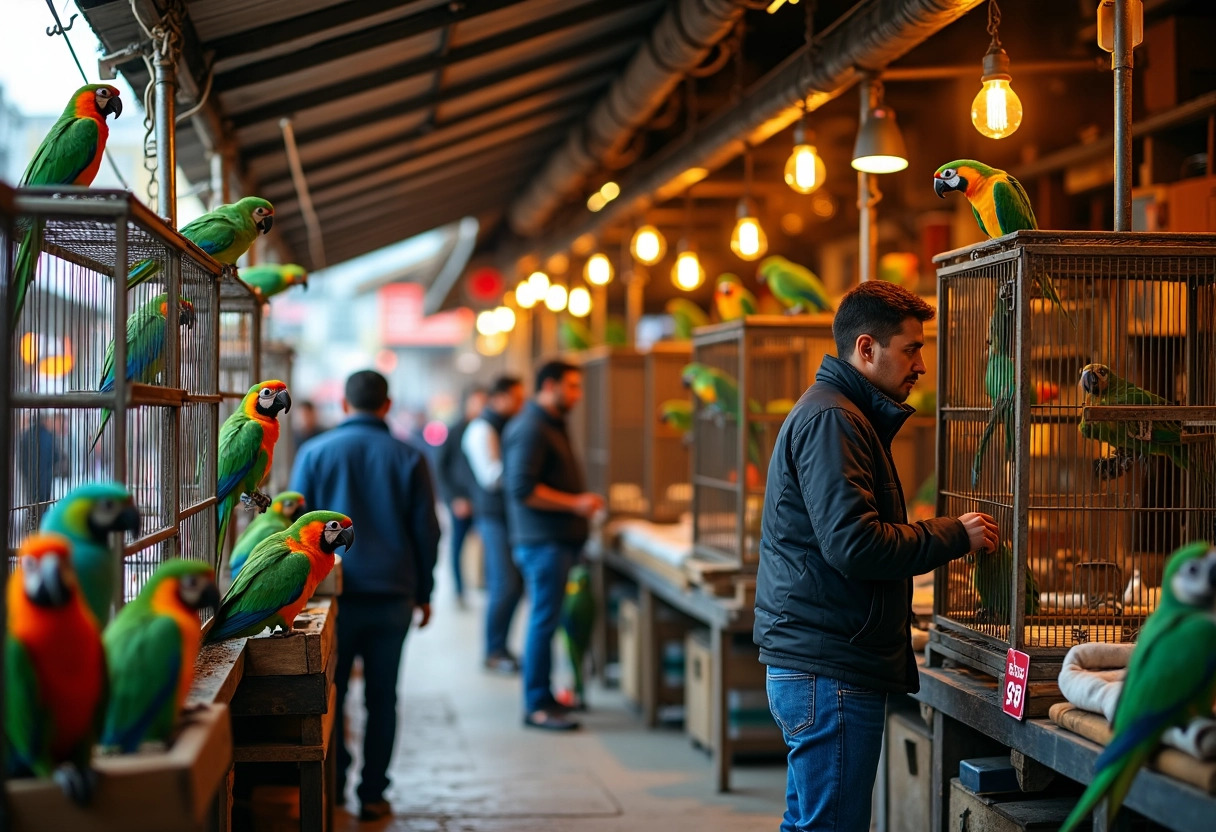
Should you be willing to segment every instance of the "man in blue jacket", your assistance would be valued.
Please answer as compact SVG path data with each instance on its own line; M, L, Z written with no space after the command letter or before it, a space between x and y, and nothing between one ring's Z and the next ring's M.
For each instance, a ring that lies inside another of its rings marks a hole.
M767 671L766 686L771 710L789 747L786 808L780 832L869 832L871 797L881 747L887 694L918 691L919 678L910 640L912 578L981 548L995 551L998 531L993 518L980 513L908 523L902 488L891 456L890 441L915 409L903 403L926 368L921 357L923 326L936 312L920 298L888 282L872 281L854 288L842 299L832 325L838 357L826 355L813 383L789 414L778 435L767 477L756 591L754 637Z
M377 820L392 813L383 795L389 784L387 773L397 726L397 684L404 642L416 610L420 628L427 626L440 533L433 490L425 460L415 448L391 436L385 417L391 408L386 377L374 371L360 371L347 378L343 408L350 417L340 425L310 441L297 453L290 488L303 494L309 507L343 512L361 527L360 540L343 555L343 592L338 637L337 689L339 796L344 795L345 776L352 757L346 746L342 716L353 658L362 656L366 712L361 780L357 790L361 820Z

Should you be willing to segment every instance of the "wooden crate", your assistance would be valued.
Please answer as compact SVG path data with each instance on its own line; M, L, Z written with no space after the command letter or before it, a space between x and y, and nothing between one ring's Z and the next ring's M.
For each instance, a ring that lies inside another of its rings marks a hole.
M893 712L888 717L886 737L886 765L888 812L888 832L922 832L929 829L932 800L932 735L925 723L915 715Z
M1076 797L1063 797L1035 799L1028 795L1017 795L1013 800L1003 800L999 797L976 794L965 787L954 777L951 781L950 808L950 829L963 829L969 832L1056 832L1076 803Z
M291 676L324 673L329 656L336 650L337 598L314 598L295 620L292 633L287 636L273 636L266 632L247 639L244 676Z
M72 803L55 783L47 780L7 780L6 787L9 829L13 832L46 832L50 830L72 830L76 832L155 832L201 830L213 800L232 764L233 750L228 707L212 703L191 713L172 746L166 752L97 757L94 764L98 774L97 790L89 807L81 808Z

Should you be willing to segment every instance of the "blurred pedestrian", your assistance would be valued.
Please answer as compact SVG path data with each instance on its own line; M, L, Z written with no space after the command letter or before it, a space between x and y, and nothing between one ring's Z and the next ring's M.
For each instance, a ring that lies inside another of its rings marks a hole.
M293 435L297 449L307 441L324 432L325 428L321 426L315 405L311 400L303 400L296 405L295 424L293 425L294 431Z
M404 642L416 611L420 629L429 623L434 570L440 534L428 468L419 451L392 436L384 419L391 406L386 378L376 371L360 371L347 378L343 410L350 418L302 447L295 461L290 488L303 494L307 505L348 514L359 529L358 540L343 556L343 585L336 674L338 727L338 793L344 796L347 771L351 763L342 716L353 660L361 656L367 717L363 736L363 767L357 792L361 820L376 820L392 814L384 795L389 784L388 769L397 728L397 687Z
M574 455L566 430L566 416L582 397L582 374L578 367L552 360L537 371L534 397L508 425L503 435L504 477L509 532L515 561L521 572L532 604L523 660L524 725L562 732L580 727L568 716L568 709L556 701L551 688L552 642L558 624L567 576L588 536L590 518L603 508L604 502L599 495L585 491L583 472Z
M464 585L462 567L462 552L467 535L474 522L472 491L475 484L472 470L462 448L463 437L470 422L481 414L486 404L486 390L477 386L466 393L461 419L450 426L447 436L436 454L436 477L441 499L447 507L450 519L448 537L450 557L457 605L464 609Z
M473 476L471 492L476 529L482 540L488 601L485 622L485 667L491 671L508 674L518 672L518 660L510 653L507 642L512 619L523 590L522 576L512 560L507 528L506 502L502 490L503 461L502 436L508 422L523 406L525 395L523 383L518 377L506 375L497 378L489 388L487 403L478 417L472 420L464 431L462 448Z

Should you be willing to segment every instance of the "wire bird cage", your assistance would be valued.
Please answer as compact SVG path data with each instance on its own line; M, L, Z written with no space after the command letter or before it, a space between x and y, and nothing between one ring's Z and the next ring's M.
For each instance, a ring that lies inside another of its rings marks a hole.
M157 565L170 556L214 560L215 455L218 401L216 353L220 265L176 233L126 191L26 189L16 192L15 205L32 245L41 248L34 277L14 329L8 409L13 458L8 533L10 551L38 526L49 506L81 483L103 479L124 483L133 495L142 519L139 538L129 534L123 542L124 572L116 603L132 599ZM128 270L145 261L157 265L156 274L132 289L126 289ZM131 369L104 376L109 345L115 367ZM6 253L19 243L10 237Z
M1031 654L1031 679L1055 679L1064 653L1076 642L1130 642L1156 605L1164 560L1182 542L1216 536L1216 249L1216 235L1024 232L938 256L939 304L945 334L939 356L942 390L938 439L939 513L953 516L980 510L997 518L1006 547L994 555L977 554L940 568L935 578L933 661L948 657L999 676L1009 647Z
M292 419L287 415L281 414L279 418L280 432L275 451L274 463L270 476L269 488L272 495L288 488L297 443L295 439ZM291 390L292 384L292 373L295 357L295 350L286 343L275 341L264 341L262 347L262 369L268 379L277 379L283 381Z
M683 385L680 374L691 359L691 344L687 342L657 342L651 346L644 359L644 403L643 410L644 432L642 450L645 501L650 510L650 519L655 522L676 522L691 506L691 496L689 443L692 437L661 418L660 410L667 402L682 402L691 405L690 393Z
M754 316L697 329L693 336L692 360L721 375L715 403L708 403L693 384L695 404L693 423L692 504L694 551L698 556L725 561L753 570L758 561L761 517L768 464L780 426L794 403L812 381L824 355L834 352L830 313L800 316Z
M644 459L642 449L644 416L640 391L644 384L643 355L632 348L612 347L597 347L583 353L581 363L584 391L584 461L588 490L605 496L610 514L642 516L649 512L644 492Z

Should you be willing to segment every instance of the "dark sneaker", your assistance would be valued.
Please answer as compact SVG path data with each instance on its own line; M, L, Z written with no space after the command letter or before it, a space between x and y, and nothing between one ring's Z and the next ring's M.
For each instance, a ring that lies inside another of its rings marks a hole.
M491 672L501 675L513 675L519 673L519 665L516 659L507 654L499 654L487 657L484 663L485 668Z
M359 821L364 822L371 822L381 820L392 815L392 808L389 802L385 800L361 803L359 815Z
M524 717L524 726L546 730L563 732L576 730L580 727L580 723L565 716L544 710L538 710Z

